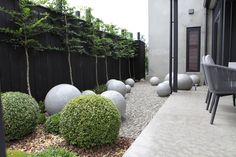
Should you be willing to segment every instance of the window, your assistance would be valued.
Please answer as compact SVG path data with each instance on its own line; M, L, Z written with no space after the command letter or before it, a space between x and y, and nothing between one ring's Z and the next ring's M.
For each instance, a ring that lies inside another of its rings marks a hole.
M187 51L186 70L188 72L199 72L200 70L200 49L201 31L201 27L191 27L187 28Z

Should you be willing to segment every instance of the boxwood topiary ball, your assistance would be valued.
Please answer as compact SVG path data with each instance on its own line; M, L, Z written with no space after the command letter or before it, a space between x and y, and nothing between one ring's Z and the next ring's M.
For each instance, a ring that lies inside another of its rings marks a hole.
M72 85L66 84L61 84L52 88L47 94L45 100L45 107L46 111L51 115L60 112L69 101L78 96L82 94L81 93L77 88Z
M61 133L68 143L81 147L89 148L105 144L110 144L116 141L118 136L121 123L120 119L120 115L117 109L111 100L105 98L99 95L83 95L76 98L69 102L63 110L61 114L60 125L60 131Z
M37 124L37 120L39 112L39 107L35 99L32 97L30 95L18 92L7 92L2 94L3 115L3 117L5 128L6 139L9 140L13 140L20 139L26 135L27 135L32 132L33 132Z

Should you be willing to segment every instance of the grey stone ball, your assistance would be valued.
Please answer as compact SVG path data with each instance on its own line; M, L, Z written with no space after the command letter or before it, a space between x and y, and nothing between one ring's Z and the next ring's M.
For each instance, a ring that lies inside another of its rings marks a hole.
M110 82L109 82L107 86L107 90L112 90L116 91L120 93L124 96L125 96L126 92L126 86L125 85L122 81L114 80Z
M111 100L117 108L120 114L122 119L124 119L127 117L125 116L126 110L126 103L125 99L119 92L110 90L111 91L106 91L101 94L101 96L103 96Z
M108 86L108 84L114 81L119 81L115 79L111 79L107 81L106 86Z
M171 91L169 84L165 83L160 83L157 87L157 92L158 96L162 97L166 97L170 95Z
M169 72L165 77L164 79L165 81L169 81ZM174 73L172 71L172 80L173 78Z
M169 81L165 81L161 83L168 84L169 86Z
M94 91L90 90L86 90L82 92L82 95L87 95L96 94Z
M69 101L78 96L82 94L81 93L75 86L68 84L61 84L56 86L51 89L50 90L47 94L45 98L45 110L51 115L60 112L65 106Z
M191 78L191 77L186 74L179 74L178 77L178 89L183 90L190 90L192 88L193 82Z
M130 93L131 91L131 86L130 85L126 85L127 93Z
M135 83L135 82L132 78L128 78L125 82L126 85L130 85L130 87L133 87Z
M152 77L150 80L151 85L154 86L158 85L160 83L160 79L157 77Z
M200 77L197 75L190 75L191 80L192 78L193 84L194 85L200 85Z

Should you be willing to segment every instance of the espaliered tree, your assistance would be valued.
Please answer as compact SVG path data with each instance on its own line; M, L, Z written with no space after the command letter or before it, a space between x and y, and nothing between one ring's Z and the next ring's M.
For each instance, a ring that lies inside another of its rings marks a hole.
M31 94L30 77L29 79L30 71L29 54L29 50L34 49L39 50L43 50L45 47L39 42L41 41L36 40L36 37L41 34L49 31L52 28L46 23L47 17L48 19L48 14L46 13L41 14L41 17L37 18L35 18L35 14L32 9L32 4L28 1L30 0L20 0L19 3L19 9L18 11L5 9L7 8L0 7L0 12L9 15L10 19L14 23L15 27L4 27L0 28L0 32L2 33L9 34L8 39L4 40L6 42L11 44L15 46L23 47L24 49L26 61L27 69L26 67L26 72L27 88L28 94L32 95Z
M74 86L73 73L71 62L71 53L84 53L85 51L83 45L84 41L81 40L81 34L79 34L79 32L82 24L83 23L79 20L75 18L77 17L73 16L73 8L70 8L66 0L56 0L49 4L50 8L60 13L60 16L57 18L52 20L57 21L59 21L61 23L61 27L60 25L53 25L53 32L57 34L59 36L63 43L62 49L64 48L68 55L68 62L70 78L70 83Z
M118 38L116 38L116 43L118 44L115 44L115 51L113 53L114 58L118 59L119 61L119 77L120 81L122 79L121 72L121 59L124 58L128 58L129 63L129 75L131 78L130 61L129 59L135 56L135 51L134 42L133 42L131 34L124 29L124 30L121 31L121 36Z

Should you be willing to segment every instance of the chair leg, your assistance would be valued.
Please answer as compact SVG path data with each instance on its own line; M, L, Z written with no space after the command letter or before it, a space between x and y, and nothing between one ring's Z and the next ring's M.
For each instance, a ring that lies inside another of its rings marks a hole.
M206 98L205 103L207 103L209 98L210 93L208 89Z
M211 113L215 103L216 95L214 93L213 95L210 108L209 111L209 113Z
M210 103L212 98L212 94L213 93L209 92L209 97L207 103L206 110L210 109L209 108ZM214 97L214 94L213 95Z
M233 93L233 104L234 108L236 106L235 99L236 97Z
M213 124L215 116L217 110L219 99L220 96L218 95L216 95L215 101L214 108L211 119L210 124Z

